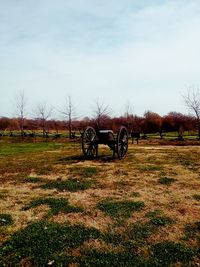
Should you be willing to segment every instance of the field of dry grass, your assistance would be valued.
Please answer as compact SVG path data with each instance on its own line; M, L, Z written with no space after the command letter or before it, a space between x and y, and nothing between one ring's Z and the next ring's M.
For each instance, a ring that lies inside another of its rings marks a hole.
M200 266L200 146L179 146L161 145L153 142L143 141L138 144L129 145L129 151L127 157L121 161L111 159L112 154L107 147L100 147L100 159L90 160L84 160L79 143L53 142L13 142L0 140L0 265L5 266Z

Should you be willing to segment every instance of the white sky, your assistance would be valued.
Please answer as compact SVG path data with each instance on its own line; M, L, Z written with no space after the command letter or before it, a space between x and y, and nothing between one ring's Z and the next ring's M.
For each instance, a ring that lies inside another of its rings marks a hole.
M15 97L23 90L27 99L27 105L30 115L38 103L45 102L57 108L64 106L65 98L70 94L75 105L77 114L81 116L91 116L97 99L110 106L113 116L123 114L128 100L131 104L133 112L141 116L146 110L151 110L162 115L172 111L187 113L181 96L192 85L199 85L200 73L200 0L194 0L99 0L0 0L0 116L15 116ZM54 117L60 117L55 112Z

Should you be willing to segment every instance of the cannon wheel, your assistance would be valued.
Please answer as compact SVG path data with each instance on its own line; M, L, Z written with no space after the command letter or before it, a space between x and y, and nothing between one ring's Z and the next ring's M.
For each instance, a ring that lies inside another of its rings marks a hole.
M126 128L127 127L121 126L117 134L116 150L118 158L121 159L125 157L127 153L128 149L128 132Z
M87 127L83 133L82 138L82 150L85 157L90 159L98 156L98 149L97 136L96 132L94 128L89 126L90 127Z

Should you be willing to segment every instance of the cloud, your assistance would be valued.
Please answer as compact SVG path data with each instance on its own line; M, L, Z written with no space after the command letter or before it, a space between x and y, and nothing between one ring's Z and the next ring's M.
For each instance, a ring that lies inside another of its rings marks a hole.
M97 0L55 1L51 0L37 1L22 1L1 2L0 21L0 72L1 76L0 87L4 94L0 101L2 113L9 113L12 109L9 101L17 90L24 89L33 106L37 104L38 98L43 99L51 104L61 105L64 97L71 94L77 103L81 115L90 115L93 104L99 97L112 106L113 112L119 114L123 111L127 98L133 103L135 112L141 114L148 109L161 113L165 113L172 110L184 111L181 101L180 91L190 84L199 84L199 71L200 23L199 12L200 6L198 1L131 1Z

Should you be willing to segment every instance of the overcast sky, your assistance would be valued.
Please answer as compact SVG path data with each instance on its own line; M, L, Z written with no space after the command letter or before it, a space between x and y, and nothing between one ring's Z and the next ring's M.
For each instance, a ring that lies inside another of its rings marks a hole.
M151 110L162 115L172 111L187 113L181 95L185 93L188 87L199 85L200 75L200 0L84 0L0 0L0 116L15 116L15 97L23 90L27 99L27 106L31 115L37 105L44 102L57 108L64 106L65 98L70 94L76 107L77 114L84 116L91 116L97 99L110 106L113 116L123 114L128 100L132 107L132 111L136 114L141 115L147 110Z

